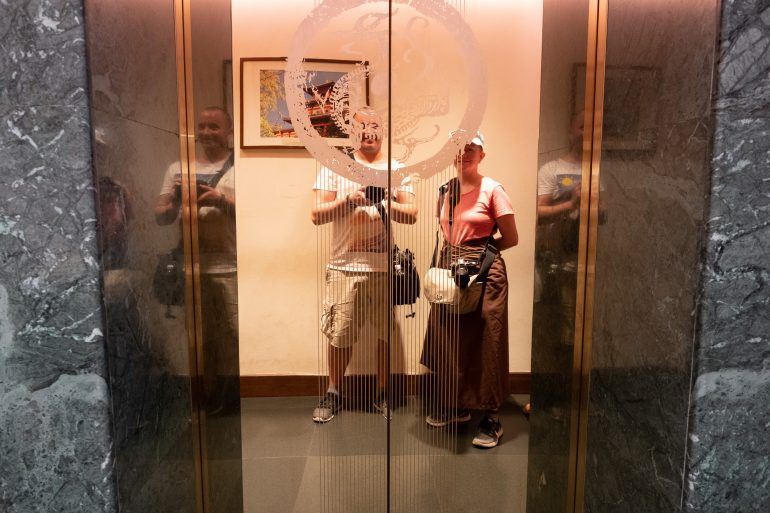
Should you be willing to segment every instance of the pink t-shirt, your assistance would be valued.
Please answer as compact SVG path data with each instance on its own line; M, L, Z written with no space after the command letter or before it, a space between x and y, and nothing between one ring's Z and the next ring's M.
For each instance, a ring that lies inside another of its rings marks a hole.
M454 210L454 217L451 237L449 227L449 194L445 195L444 204L441 209L441 215L440 219L443 233L446 240L455 245L460 245L470 240L486 238L490 236L497 219L502 216L514 213L510 199L500 183L486 176L482 180L480 186L462 195Z

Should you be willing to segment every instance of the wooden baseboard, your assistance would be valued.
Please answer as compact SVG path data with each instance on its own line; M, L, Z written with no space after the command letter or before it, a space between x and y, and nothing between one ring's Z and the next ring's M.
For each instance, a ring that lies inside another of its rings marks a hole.
M261 376L240 376L240 397L281 397L304 396L316 396L326 390L327 380L326 376L308 375L272 375L265 375ZM531 373L511 373L509 377L510 383L510 390L512 394L530 394ZM414 394L420 387L420 382L425 375L400 375L397 381L406 388L407 393ZM373 376L348 376L346 386L370 388Z

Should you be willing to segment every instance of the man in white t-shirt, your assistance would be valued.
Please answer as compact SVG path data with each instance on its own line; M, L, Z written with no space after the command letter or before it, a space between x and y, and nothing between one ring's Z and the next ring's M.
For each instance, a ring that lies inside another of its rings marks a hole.
M536 276L534 316L533 361L547 361L550 369L549 378L543 381L537 407L544 411L563 411L565 399L569 399L570 386L561 379L571 371L576 301L576 279L582 170L582 159L584 114L581 110L572 119L569 126L569 151L560 157L545 164L538 170ZM526 404L524 412L529 413L530 405Z
M377 394L374 407L385 415L389 415L386 397L387 369L387 330L390 329L388 287L389 244L386 228L375 204L381 203L380 209L389 207L391 221L413 225L416 221L417 209L410 180L405 178L388 193L380 188L368 187L336 174L327 168L321 168L313 186L314 200L311 216L315 225L332 223L331 255L326 272L326 283L321 322L321 329L328 339L329 386L327 392L313 412L313 421L323 423L332 420L341 407L341 385L360 328L368 321L377 340ZM352 155L356 161L376 170L388 170L388 157L381 152L383 142L381 120L376 111L366 106L353 115L361 147ZM403 167L391 161L391 170Z
M546 163L538 170L537 212L540 235L539 248L547 252L548 263L566 271L576 271L577 246L582 170L583 111L573 117L570 127L570 151L561 157Z
M200 151L196 151L195 172L197 185L198 231L203 339L203 378L205 407L208 414L227 414L239 408L238 318L237 313L237 268L235 218L235 175L230 140L233 130L232 119L227 111L219 107L207 107L199 114L196 133L196 142ZM155 209L156 220L161 226L177 222L181 207L181 176L176 163L167 169Z
M235 177L232 152L229 147L229 138L232 133L232 123L230 115L224 110L218 107L208 107L201 112L198 119L197 134L196 139L204 151L196 152L195 171L197 186L197 194L200 258L201 272L219 274L236 272L235 199ZM175 222L179 215L181 204L181 176L178 164L172 164L166 171L155 209L157 224L166 225Z

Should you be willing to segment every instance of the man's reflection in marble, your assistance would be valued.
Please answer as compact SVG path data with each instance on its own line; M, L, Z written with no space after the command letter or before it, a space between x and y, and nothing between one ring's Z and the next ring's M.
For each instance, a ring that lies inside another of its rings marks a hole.
M232 118L227 111L219 107L207 107L199 114L196 137L198 148L194 167L197 187L198 254L200 266L202 323L203 327L203 383L207 414L213 415L231 406L237 409L239 368L238 363L238 332L235 213L235 178L230 140L233 130ZM164 225L173 223L178 219L181 206L181 177L175 164L167 170L155 209L157 223Z
M584 112L580 111L572 117L569 127L569 150L561 156L542 165L538 172L536 272L534 351L550 362L550 375L553 380L551 393L540 395L549 404L534 404L538 409L549 409L548 414L557 419L567 420L570 397L568 382L571 372L574 341L574 329L576 302L577 269L582 171L582 155L584 124Z

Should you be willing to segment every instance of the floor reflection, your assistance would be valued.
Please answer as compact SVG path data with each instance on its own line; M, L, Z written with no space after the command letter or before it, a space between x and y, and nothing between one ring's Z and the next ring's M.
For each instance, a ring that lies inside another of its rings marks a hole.
M308 416L317 402L316 396L305 397L247 398L242 400L244 513L321 513L382 511L385 504L386 448L386 420L379 414L359 410L345 411L330 425L315 425ZM529 423L521 412L521 406L530 400L526 395L511 395L500 412L506 430L499 446L490 450L475 449L471 444L479 418L475 417L455 430L456 438L448 445L436 429L426 427L418 399L410 398L405 405L395 410L391 425L392 447L392 511L400 513L463 513L471 511L490 513L524 513L526 509L526 490L529 436ZM372 436L381 428L382 437Z

